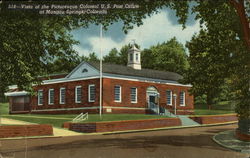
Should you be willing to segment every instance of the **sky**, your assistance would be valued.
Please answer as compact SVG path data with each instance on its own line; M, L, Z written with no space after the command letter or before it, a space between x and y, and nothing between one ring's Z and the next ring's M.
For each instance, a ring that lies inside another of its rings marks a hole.
M140 45L141 49L142 50L151 46L167 41L174 37L185 46L185 43L191 39L194 34L199 32L200 28L199 21L194 19L195 15L190 13L185 29L183 31L182 25L178 24L177 18L175 14L175 11L167 8L159 9L159 13L150 16L143 20L143 25L138 27L136 26L132 29L126 34L122 31L123 22L118 22L108 27L107 31L103 32L102 45L103 55L107 55L112 48L117 48L117 50L120 50L122 46L133 42L132 40L134 39L136 43ZM79 41L81 43L78 45L74 45L73 48L81 55L88 56L89 53L95 52L99 57L100 51L100 26L94 25L90 25L87 29L83 29L83 28L72 31L71 33L74 39Z

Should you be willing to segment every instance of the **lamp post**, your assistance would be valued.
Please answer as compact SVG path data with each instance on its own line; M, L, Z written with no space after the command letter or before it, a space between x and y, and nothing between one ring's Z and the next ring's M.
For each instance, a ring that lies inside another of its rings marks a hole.
M176 110L176 104L177 94L174 93L173 95L175 103L174 106L174 113L176 116L177 111L176 113L177 108Z

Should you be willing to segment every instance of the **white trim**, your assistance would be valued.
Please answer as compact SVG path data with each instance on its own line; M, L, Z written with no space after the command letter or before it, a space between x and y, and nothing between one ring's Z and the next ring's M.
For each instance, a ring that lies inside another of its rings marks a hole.
M166 100L166 104L172 106L173 104L173 99L172 94L173 96L172 90L166 90ZM168 104L168 93L167 92L170 92L170 104Z
M44 101L43 90L38 90L37 100L38 106L44 105L43 104ZM43 93L42 94L43 99L41 100L43 100L41 104L40 102L39 93Z
M134 76L118 75L106 73L103 73L103 78L120 79L120 80L137 81L142 82L155 83L164 84L178 86L188 87L192 87L193 86L189 84L187 85L181 84L176 81L166 80L156 79L141 77ZM42 85L45 85L59 83L70 82L82 80L97 79L101 78L99 77L101 76L91 76L93 77L88 77L72 78L74 79L68 78L64 78L48 80L44 80L42 83Z
M23 96L28 95L31 93L24 91L19 91L15 92L8 92L4 93L4 95L9 97L12 96L10 97L15 96Z
M61 87L60 89L60 93L59 96L60 94L59 99L59 103L61 104L65 104L66 94L66 88L65 87ZM64 98L64 102L62 102L62 92L61 94L62 90L65 90Z
M69 73L65 78L70 78L72 74L74 74L81 66L85 64L91 68L96 70L95 71L99 73L99 70L98 70L87 62L85 61L82 62Z
M183 92L183 104L180 103L180 106L186 106L186 100L185 102L186 96L185 98L186 93L184 91L181 91L180 94L180 100L181 98L181 93Z
M55 92L53 88L51 88L50 90L49 88L48 95L48 103L49 105L53 105L55 100ZM51 91L54 91L53 97L53 101L52 103L50 99Z
M12 85L8 86L8 89L13 90L13 89L17 89L19 87L16 85Z
M137 103L138 99L136 98L138 97L137 92L137 88L135 87L131 87L130 90L130 98L131 103ZM133 88L135 88L135 101L132 101L131 98L132 100L131 95L132 95L131 90Z
M81 90L81 100L79 102L77 99L77 89L79 88L83 88L81 87L83 86L76 86L75 89L75 103L81 103L82 101L82 89Z
M189 84L187 85L181 84L176 81L167 80L157 79L141 77L134 76L120 75L105 73L103 73L103 78L119 79L122 80L137 81L142 82L157 83L171 85L187 87L191 87L193 86ZM67 75L65 78L53 79L49 80L45 80L40 84L45 85L59 83L70 82L82 80L97 79L101 77L97 75L96 76L88 77L82 77L76 78L70 79L72 78L67 78ZM86 62L90 67L95 68L93 67ZM16 87L16 85L11 85L14 87ZM36 84L32 85L35 86L36 86Z
M150 108L142 108L128 107L117 107L109 106L105 106L102 108L106 108L117 109L128 109L141 110L146 110Z
M114 102L119 102L119 104L122 100L121 96L123 95L121 95L122 91L122 87L119 85L115 85L114 88ZM120 87L119 90L119 100L116 100L115 95L115 87Z
M87 107L73 108L66 108L52 109L46 109L32 110L30 111L58 111L71 110L76 110L89 109L95 109L100 108L96 106L94 107Z
M98 76L94 76L92 77L87 77L73 78L74 79L69 78L71 79L67 78L54 79L50 80L44 80L42 83L42 85L52 84L59 83L70 82L83 80L96 79L100 77Z
M89 100L91 99L90 88L91 87L95 87L95 84L92 84L88 85L88 102L95 102L95 98L94 100ZM95 95L95 94L94 93L94 95Z
M191 87L193 86L189 84L187 85L181 84L176 81L167 80L155 79L142 77L132 76L120 75L112 74L104 73L103 77L104 76L106 78L116 79L125 80L133 81L144 82L155 83L164 84L171 85L180 86L187 87Z
M95 106L93 107L86 107L72 108L67 108L53 109L45 109L31 110L32 112L35 111L62 111L66 110L64 111L69 110L77 110L92 109L99 109L99 106ZM107 106L102 107L104 108L119 109L127 109L142 110L146 110L149 108L138 108L124 107L117 107Z

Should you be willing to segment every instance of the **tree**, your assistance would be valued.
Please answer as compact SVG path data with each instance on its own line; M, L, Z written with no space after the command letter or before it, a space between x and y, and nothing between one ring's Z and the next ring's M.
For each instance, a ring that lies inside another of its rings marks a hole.
M154 69L154 66L155 58L153 54L152 49L144 49L141 54L142 61L141 59L142 68Z
M159 70L175 72L182 74L187 70L188 66L187 56L184 49L183 45L179 43L176 39L177 38L173 38L168 41L151 47L150 50L143 51L142 60L142 61L146 61L142 63L144 68L149 68Z
M79 43L71 39L69 32L72 28L67 18L61 17L37 17L37 15L30 12L24 12L17 10L12 12L8 11L4 11L3 8L0 13L0 70L1 68L0 74L1 90L5 90L7 86L13 84L17 84L19 89L23 89L30 90L33 83L39 83L38 77L45 74L47 71L47 66L57 58L60 57L69 58L76 55L76 52L72 49L72 45Z
M99 60L95 52L92 53L91 52L87 58L87 62L88 61L96 62L99 61Z
M109 53L109 54L103 57L103 62L108 63L118 64L118 63L120 59L118 50L115 48L113 48Z
M190 64L190 67L187 73L185 73L184 80L187 83L191 83L193 86L191 92L196 96L201 96L206 93L206 102L210 110L214 98L220 94L222 89L221 85L225 84L225 76L229 76L229 71L228 73L229 66L228 64L230 60L230 51L226 51L222 48L223 44L219 41L215 40L207 31L201 30L199 34L194 36L191 41L187 43L187 48L189 49L190 55L188 59Z
M125 45L120 49L119 53L118 50L115 48L114 48L110 51L108 55L104 56L104 62L109 63L111 63L121 65L127 65L128 59L128 52L131 47L132 49L132 45L130 44L126 45ZM137 44L134 45L139 49L141 47Z
M219 48L217 45L213 48L217 48L221 49L220 53L216 54L219 56L223 55L223 52L228 52L229 50L232 55L231 60L227 63L232 65L229 70L231 78L235 87L235 89L238 93L236 95L239 101L236 110L240 119L250 119L250 95L249 91L250 69L250 62L249 64L250 57L249 36L250 38L249 29L248 15L250 6L249 3L243 0L231 0L229 1L223 0L218 1L197 1L197 4L193 6L192 11L197 13L196 19L200 19L201 25L206 27L207 31L213 40L214 40L222 44ZM181 10L179 16L185 19L187 16L187 12ZM220 78L225 78L229 76L221 74ZM216 71L212 74L221 73ZM182 21L185 22L185 20ZM225 64L225 62L222 63Z
M48 63L47 68L48 66L48 74L65 73L67 73L73 70L81 61L81 57L77 54L77 55L70 57L58 57L54 62Z

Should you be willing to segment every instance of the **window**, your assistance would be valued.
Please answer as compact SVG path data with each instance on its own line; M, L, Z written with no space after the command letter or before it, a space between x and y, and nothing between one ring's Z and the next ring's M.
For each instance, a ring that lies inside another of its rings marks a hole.
M130 54L130 61L133 61L133 54Z
M133 88L135 87L131 88L131 94L130 95L131 99L131 103L137 103L137 88Z
M168 105L172 105L172 91L171 90L167 90L166 93L167 102L166 100L167 104Z
M89 85L88 90L88 98L89 102L95 102L95 85Z
M180 106L185 106L185 92L181 91L183 92L180 92Z
M81 103L82 93L82 87L80 86L76 86L75 89L75 103Z
M65 88L60 88L60 104L65 104L65 94L66 96L65 92L66 92Z
M50 104L50 105L54 104L54 89L49 89L48 98L48 104Z
M38 90L38 105L43 105L43 90Z
M117 85L116 85L114 90L115 92L115 102L121 102L121 86Z
M139 58L138 57L138 53L136 53L136 61L140 61L138 60Z

